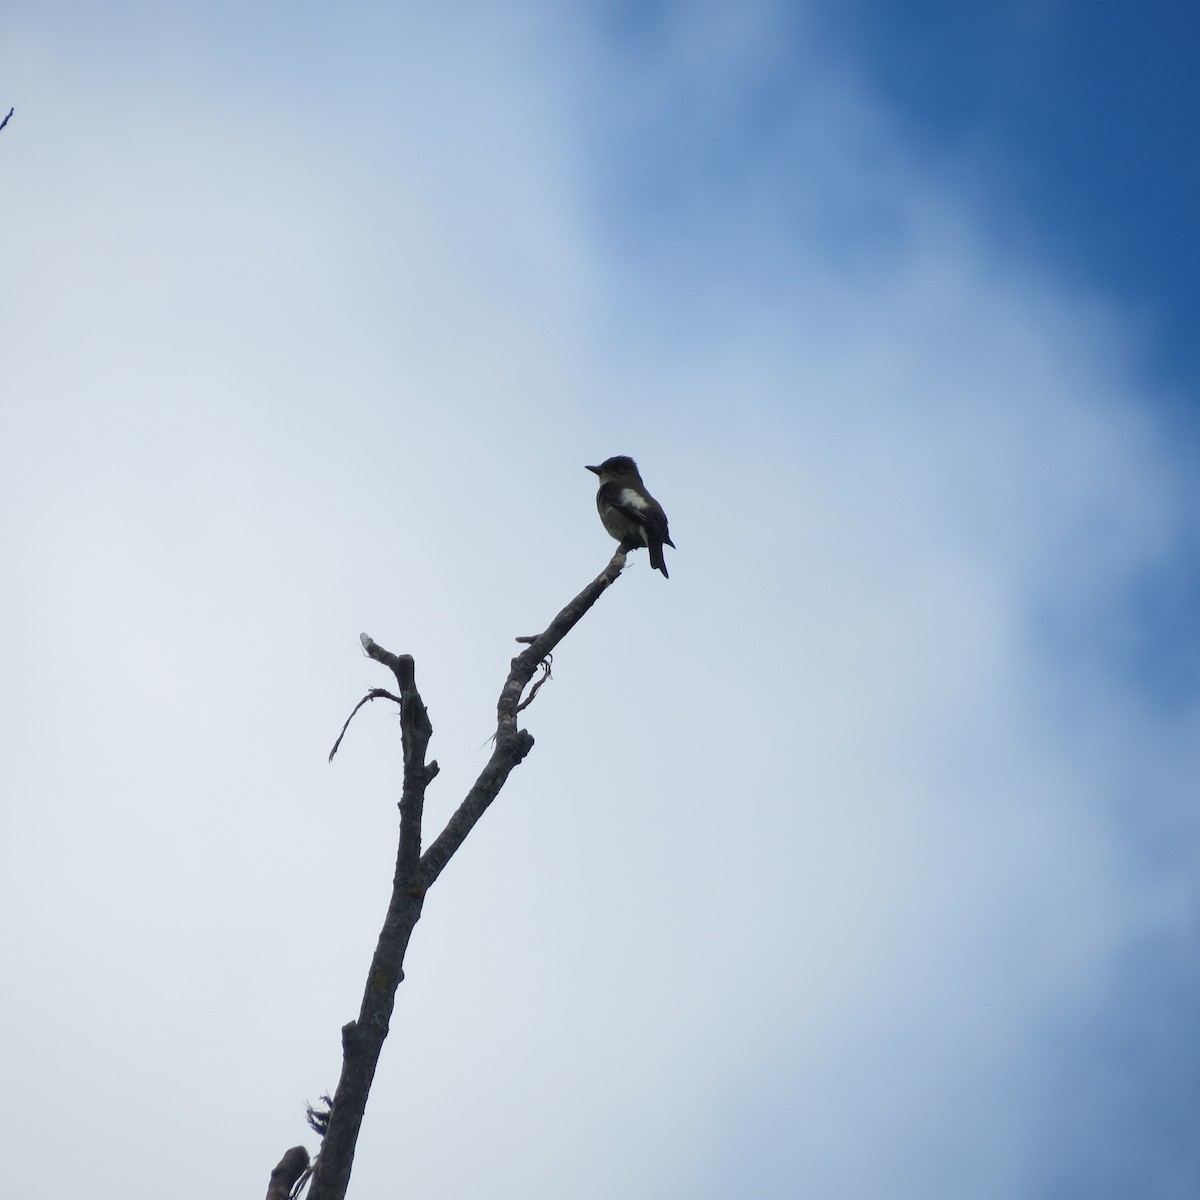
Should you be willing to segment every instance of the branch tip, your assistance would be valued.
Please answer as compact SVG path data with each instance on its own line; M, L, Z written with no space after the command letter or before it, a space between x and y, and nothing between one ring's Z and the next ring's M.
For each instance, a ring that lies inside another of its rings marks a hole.
M309 1169L310 1161L307 1150L302 1146L295 1146L288 1150L271 1173L269 1186L265 1200L286 1200L291 1196L297 1195L299 1190L297 1186Z

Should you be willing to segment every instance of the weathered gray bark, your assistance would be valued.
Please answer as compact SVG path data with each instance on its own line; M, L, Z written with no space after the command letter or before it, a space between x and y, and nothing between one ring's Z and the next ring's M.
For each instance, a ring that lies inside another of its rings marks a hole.
M288 1200L293 1187L309 1166L309 1156L304 1146L296 1146L287 1151L272 1172L265 1200Z
M425 789L439 771L436 761L424 761L433 729L415 682L413 657L393 654L362 634L362 643L369 656L392 670L399 686L403 766L399 840L391 898L368 974L358 1018L342 1028L343 1066L312 1179L309 1200L345 1200L360 1128L383 1043L388 1033L397 987L404 977L403 962L412 932L420 917L427 892L500 791L511 772L533 748L534 738L517 724L524 691L540 665L622 572L627 548L623 545L596 579L559 612L547 628L536 637L518 639L530 643L513 661L497 702L497 726L493 752L471 789L434 842L422 854L421 829ZM272 1175L272 1186L284 1163Z

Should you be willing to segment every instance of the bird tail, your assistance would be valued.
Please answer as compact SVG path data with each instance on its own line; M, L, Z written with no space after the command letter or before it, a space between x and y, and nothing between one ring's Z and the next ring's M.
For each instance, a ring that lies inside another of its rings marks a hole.
M663 544L661 541L651 540L648 546L649 557L652 568L661 571L665 578L670 578L665 563L663 551Z

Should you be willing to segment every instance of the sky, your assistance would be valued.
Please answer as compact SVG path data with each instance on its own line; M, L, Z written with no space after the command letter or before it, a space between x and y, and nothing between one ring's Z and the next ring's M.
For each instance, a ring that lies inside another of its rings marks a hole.
M184 5L15 5L0 44L0 284L1 794L0 1041L10 1098L1 1139L11 1192L22 1197L259 1194L287 1146L317 1147L302 1111L338 1080L340 1026L354 1015L390 887L400 784L398 727L380 703L359 713L332 765L325 758L347 713L384 675L360 653L359 632L415 659L441 772L426 798L430 840L483 767L508 659L607 563L586 463L631 453L672 521L666 581L640 555L554 655L554 678L523 716L537 744L426 900L363 1129L350 1194L715 1200L729 1196L1183 1200L1200 1190L1200 962L1198 397L1194 17L1177 6L979 5L688 4Z

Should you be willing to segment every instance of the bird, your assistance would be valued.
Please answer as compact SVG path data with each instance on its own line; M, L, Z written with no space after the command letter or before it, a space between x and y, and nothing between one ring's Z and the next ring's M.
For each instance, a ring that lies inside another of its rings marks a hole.
M663 509L645 488L635 461L630 456L618 455L609 458L597 466L586 466L601 480L595 502L606 531L626 549L641 546L648 548L651 566L669 578L663 555L663 544L676 548L669 534L668 521Z

